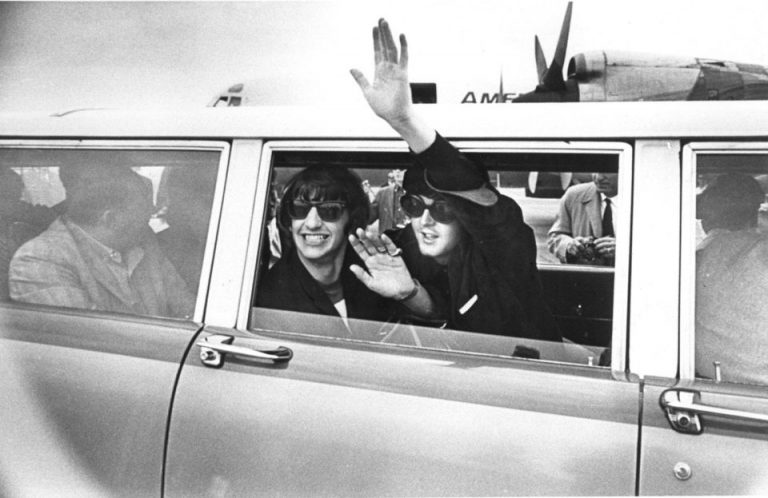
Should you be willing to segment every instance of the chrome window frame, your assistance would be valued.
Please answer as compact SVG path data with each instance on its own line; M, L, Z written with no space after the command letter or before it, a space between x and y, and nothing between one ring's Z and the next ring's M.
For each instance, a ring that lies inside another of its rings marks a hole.
M616 238L625 242L617 244L613 302L614 316L612 330L611 361L611 373L615 379L625 379L627 366L629 278L629 271L633 169L633 148L631 144L621 141L545 141L523 140L519 141L505 140L482 141L448 140L461 151L469 153L553 153L612 154L618 156L619 190L628 194L622 194L622 205L626 205L619 214L619 232ZM242 330L248 330L252 299L255 285L255 275L258 262L272 160L273 154L286 151L406 152L410 149L401 141L372 140L368 141L350 140L264 141L259 167L258 190L254 205L254 214L250 230L246 263L236 327ZM610 272L610 269L598 268L593 269L577 264L573 269L580 271ZM560 268L564 271L569 268L563 265L547 265L547 269Z
M140 140L100 139L79 140L50 138L46 139L0 140L0 148L71 150L131 150L154 151L194 151L219 152L216 181L199 284L196 293L196 301L192 321L202 323L205 317L205 311L216 239L221 215L221 206L230 153L230 143L220 140ZM88 310L72 308L66 310L88 314ZM180 320L173 317L151 317L153 319ZM141 318L148 315L129 315Z

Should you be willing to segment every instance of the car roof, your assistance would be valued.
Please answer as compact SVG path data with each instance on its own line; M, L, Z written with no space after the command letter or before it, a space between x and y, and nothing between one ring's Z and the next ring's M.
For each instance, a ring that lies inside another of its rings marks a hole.
M419 112L446 137L472 139L572 139L641 138L751 138L768 137L768 101L730 101L726 102L656 102L521 104L487 105L419 105ZM189 138L212 139L249 138L280 139L397 139L397 135L363 104L356 106L280 106L176 109L160 110L83 109L54 113L0 113L0 137L7 139L42 138Z

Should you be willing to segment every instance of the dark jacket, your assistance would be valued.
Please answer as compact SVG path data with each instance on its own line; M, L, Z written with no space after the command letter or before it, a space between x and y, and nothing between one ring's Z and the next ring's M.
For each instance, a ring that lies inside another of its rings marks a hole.
M335 316L340 315L329 298L318 283L309 273L299 259L296 249L292 247L268 272L258 288L255 305L259 307ZM350 265L355 264L365 267L351 246L347 248L340 277L348 318L387 321L394 315L394 303L369 290L349 269Z
M411 226L393 233L396 244L404 250L403 256L410 271L431 294L444 311L449 328L500 335L559 341L562 337L551 312L545 302L536 264L536 245L532 229L524 223L521 209L514 200L497 193L498 201L492 206L481 206L456 196L445 195L466 236L446 267L441 267L433 259L421 256ZM467 168L465 162L470 161L438 134L436 141L425 151L416 155L417 163L425 168L431 179L444 173L470 171L477 168ZM476 294L477 300L463 313L459 312Z

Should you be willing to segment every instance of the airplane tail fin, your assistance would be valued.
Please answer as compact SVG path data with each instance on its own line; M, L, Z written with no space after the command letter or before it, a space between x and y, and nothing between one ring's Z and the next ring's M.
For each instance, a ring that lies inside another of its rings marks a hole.
M544 76L541 77L541 65L539 61L539 55L543 60L543 53L540 49L540 45L537 39L537 51L536 55L537 63L537 70L539 70L541 86L550 91L565 90L565 82L563 76L563 71L565 60L565 55L567 48L570 26L572 10L572 1L569 1L554 56L552 61L548 69L546 69Z

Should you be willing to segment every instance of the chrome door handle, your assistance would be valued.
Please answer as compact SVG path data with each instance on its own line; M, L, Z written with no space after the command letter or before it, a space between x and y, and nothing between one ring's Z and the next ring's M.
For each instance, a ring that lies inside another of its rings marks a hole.
M693 434L699 434L704 430L698 415L709 415L726 418L754 422L763 422L768 423L768 415L707 405L700 403L700 395L698 391L687 389L674 388L665 390L661 395L659 401L662 409L666 412L669 423L676 431Z
M196 345L200 347L200 359L204 365L214 367L220 367L223 363L224 354L229 354L257 360L269 360L277 363L287 362L292 358L293 354L292 350L281 346L275 349L267 350L260 350L239 346L232 345L234 337L226 335L211 335L202 340L196 342Z

